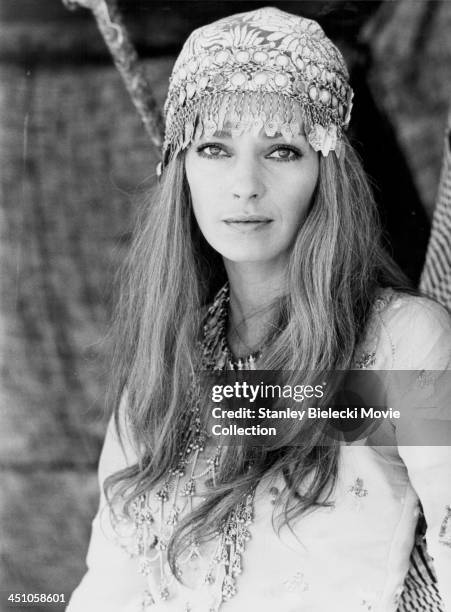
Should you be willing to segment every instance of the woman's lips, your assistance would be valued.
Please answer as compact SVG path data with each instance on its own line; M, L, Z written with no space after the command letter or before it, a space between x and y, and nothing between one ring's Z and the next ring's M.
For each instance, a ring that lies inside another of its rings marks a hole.
M272 219L264 216L258 215L236 215L224 219L223 222L229 227L235 230L242 232L249 232L263 229L269 225L272 221Z

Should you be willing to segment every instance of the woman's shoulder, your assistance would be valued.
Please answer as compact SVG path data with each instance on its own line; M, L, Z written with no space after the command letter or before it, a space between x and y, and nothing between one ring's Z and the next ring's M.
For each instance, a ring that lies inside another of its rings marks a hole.
M385 287L377 292L362 341L356 351L355 367L372 367L378 369L448 369L451 359L451 318L447 310L437 302L425 296L409 294Z
M416 330L417 334L424 334L429 331L440 330L446 331L450 326L451 317L449 313L444 306L429 297L422 295L410 294L389 288L378 290L374 301L372 315L382 323L402 333L407 328Z

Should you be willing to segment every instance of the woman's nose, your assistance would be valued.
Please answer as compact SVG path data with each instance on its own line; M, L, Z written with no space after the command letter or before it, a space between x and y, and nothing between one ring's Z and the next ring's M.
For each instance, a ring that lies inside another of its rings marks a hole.
M263 195L265 190L260 171L256 162L252 160L238 160L232 171L233 173L231 185L232 189L231 189L233 197L244 201L260 199Z

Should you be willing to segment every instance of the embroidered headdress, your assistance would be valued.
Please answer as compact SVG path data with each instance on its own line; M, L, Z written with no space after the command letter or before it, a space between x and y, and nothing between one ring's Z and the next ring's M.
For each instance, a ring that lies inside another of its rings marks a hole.
M228 17L193 31L185 43L172 72L165 107L165 136L163 148L163 162L167 163L170 158L201 135L209 137L227 125L235 136L246 130L264 131L269 137L279 132L289 140L300 132L300 116L304 123L304 130L312 147L326 156L333 149L339 156L342 132L349 123L353 93L348 81L349 75L341 53L315 21L269 7Z

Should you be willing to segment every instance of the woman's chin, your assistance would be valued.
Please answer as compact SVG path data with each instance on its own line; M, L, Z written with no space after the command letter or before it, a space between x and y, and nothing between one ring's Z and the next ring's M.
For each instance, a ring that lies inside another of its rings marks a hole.
M224 259L234 263L250 263L271 265L273 261L278 260L277 256L273 256L263 246L259 249L253 248L231 249L224 249L221 253Z

